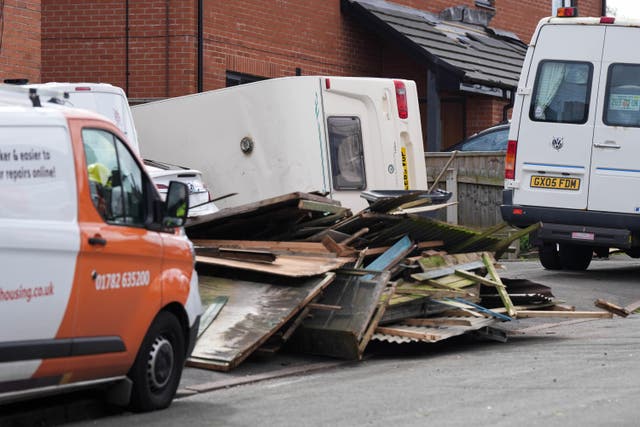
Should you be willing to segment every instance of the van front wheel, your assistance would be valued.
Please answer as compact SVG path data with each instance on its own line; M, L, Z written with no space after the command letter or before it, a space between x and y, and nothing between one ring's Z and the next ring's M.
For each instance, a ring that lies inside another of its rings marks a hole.
M138 352L135 362L128 375L133 382L133 386L130 404L130 409L140 412L162 409L168 407L174 398L181 376L184 364L185 350L185 339L183 330L179 321L174 315L168 312L162 312L157 315L148 331Z
M583 271L587 269L592 259L593 253L593 247L588 246L569 244L561 244L559 249L560 261L564 269L578 271Z

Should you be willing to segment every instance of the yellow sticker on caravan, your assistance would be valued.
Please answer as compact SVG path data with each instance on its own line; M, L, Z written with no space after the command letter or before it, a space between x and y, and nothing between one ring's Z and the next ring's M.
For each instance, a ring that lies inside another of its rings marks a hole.
M409 189L408 166L407 163L407 154L406 149L405 147L401 147L401 154L403 171L404 189L407 190Z

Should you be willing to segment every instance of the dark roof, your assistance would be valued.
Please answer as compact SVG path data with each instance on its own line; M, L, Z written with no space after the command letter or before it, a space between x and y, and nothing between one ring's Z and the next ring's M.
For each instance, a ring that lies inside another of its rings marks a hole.
M445 79L457 85L461 83L480 84L485 86L512 90L516 89L527 46L512 33L466 22L444 20L431 13L381 0L342 0L342 10L387 40L400 45L414 58L435 71L440 79Z

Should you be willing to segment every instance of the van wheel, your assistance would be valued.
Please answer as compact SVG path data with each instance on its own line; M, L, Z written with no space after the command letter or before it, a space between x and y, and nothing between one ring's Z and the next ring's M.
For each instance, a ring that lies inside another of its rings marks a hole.
M561 244L559 250L560 260L562 267L568 270L583 271L587 269L592 259L593 252L593 248L589 246L566 244Z
M562 269L562 263L561 265L559 254L556 243L543 243L539 248L539 258L542 265L545 269L552 270L558 270Z
M144 339L133 366L128 375L133 384L130 406L131 410L139 412L149 411L168 407L173 400L181 377L185 355L185 339L183 330L179 321L175 316L168 312L160 312L155 318Z

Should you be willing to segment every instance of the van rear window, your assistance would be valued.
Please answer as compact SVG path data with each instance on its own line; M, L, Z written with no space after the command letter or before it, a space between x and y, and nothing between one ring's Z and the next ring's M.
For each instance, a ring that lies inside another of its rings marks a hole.
M561 61L542 61L539 65L533 93L533 99L530 109L530 119L534 121L582 124L587 121L589 110L589 101L593 69L592 64L587 62Z
M613 126L640 127L640 65L634 64L613 64L609 66L608 74L603 122L608 125Z
M366 182L361 127L359 118L355 117L329 117L327 121L328 127L331 162L333 188L339 190L361 190L366 188Z

